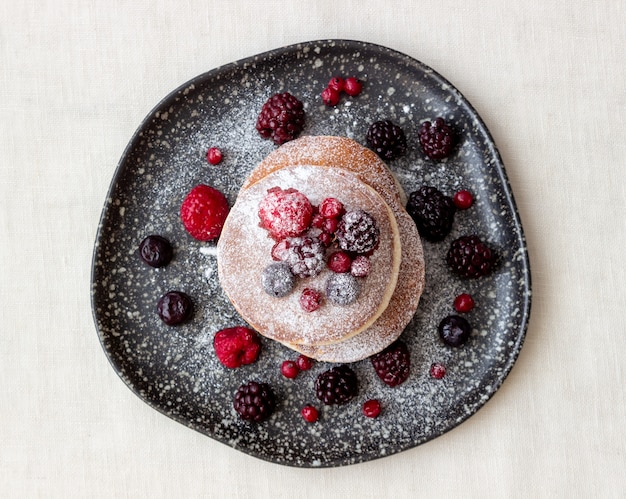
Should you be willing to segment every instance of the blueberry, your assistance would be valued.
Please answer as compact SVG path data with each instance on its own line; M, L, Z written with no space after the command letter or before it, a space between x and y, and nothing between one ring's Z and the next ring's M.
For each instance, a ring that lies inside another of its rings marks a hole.
M193 314L193 303L190 297L185 293L178 291L170 291L160 298L157 305L157 312L160 318L168 325L172 326L180 324L190 319Z
M172 260L173 252L172 247L169 241L163 237L158 235L149 235L139 244L139 254L142 260L147 264L152 267L158 268L166 265Z
M265 268L261 276L261 281L264 291L268 294L274 297L279 298L283 297L290 293L294 286L295 282L295 277L286 263L274 263Z
M327 279L326 289L326 293L330 301L336 305L345 306L355 302L359 295L360 291L360 287L357 279L349 273L342 273L340 274L334 273Z
M438 331L441 338L448 346L461 347L469 338L471 331L471 326L467 320L457 315L449 315L441 321L438 327Z

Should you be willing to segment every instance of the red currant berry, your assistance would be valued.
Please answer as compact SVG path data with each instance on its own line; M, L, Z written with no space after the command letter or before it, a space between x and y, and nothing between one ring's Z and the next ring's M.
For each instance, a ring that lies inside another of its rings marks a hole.
M223 157L221 150L216 147L212 147L208 149L207 154L207 161L212 165L216 165L220 163L222 161Z
M342 214L344 210L344 206L340 201L335 198L327 198L322 201L319 207L319 212L323 217L328 218L339 218Z
M296 359L296 363L298 367L301 371L305 371L311 369L313 365L313 359L310 358L302 354Z
M363 404L362 410L364 415L369 418L374 418L378 417L381 411L381 406L379 401L374 399L370 399Z
M352 262L350 271L353 276L358 277L366 277L369 273L371 269L371 263L368 257L364 255L358 255Z
M446 372L446 367L439 363L433 363L430 368L430 375L435 379L441 379L445 376Z
M340 97L340 93L335 90L329 87L328 87L322 92L321 96L324 103L328 106L335 106L339 103Z
M321 307L322 300L322 294L318 291L314 289L310 288L305 288L302 292L299 301L302 309L307 312L313 312Z
M316 228L322 229L324 223L325 217L318 213L314 215L313 215L311 223L312 226Z
M467 313L471 311L474 307L475 303L471 295L466 293L462 293L455 298L454 303L454 307L457 312L463 313Z
M302 408L301 413L301 414L305 421L312 423L316 422L318 420L319 416L318 410L313 406L309 404L307 404Z
M332 233L330 234L335 233L338 227L339 221L335 218L325 218L323 222L323 224L322 228L325 232Z
M344 86L343 90L350 96L356 96L360 94L362 90L362 82L358 79L354 77L349 77L345 79Z
M292 379L296 378L299 372L299 369L296 362L289 360L285 360L281 366L281 373L287 378Z
M473 203L473 196L469 191L465 190L461 190L454 194L453 200L454 204L458 209L463 210L468 209Z
M327 265L329 269L336 273L344 273L350 271L352 262L350 256L346 252L342 251L337 251L328 257Z
M327 232L323 232L318 235L318 238L323 245L327 247L332 243L333 238L331 234Z
M340 92L344 90L344 79L340 77L336 76L332 78L331 79L328 84L328 88L330 88L336 91L336 92Z

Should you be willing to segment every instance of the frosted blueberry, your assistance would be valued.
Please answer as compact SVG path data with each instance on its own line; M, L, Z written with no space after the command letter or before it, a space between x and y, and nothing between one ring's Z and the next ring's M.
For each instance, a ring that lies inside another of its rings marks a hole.
M329 278L326 285L326 292L329 300L336 305L345 306L351 304L358 298L360 291L360 287L357 279L349 273L334 273Z
M265 268L261 276L261 283L266 293L274 297L279 298L286 296L292 290L295 283L295 277L292 273L288 265L284 263L274 263Z

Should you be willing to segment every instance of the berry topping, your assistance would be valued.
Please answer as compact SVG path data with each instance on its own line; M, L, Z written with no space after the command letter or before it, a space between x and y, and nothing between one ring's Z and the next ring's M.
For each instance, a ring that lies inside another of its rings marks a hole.
M394 124L388 119L383 121L378 121L370 125L366 135L366 140L368 144L382 159L389 160L395 159L405 154L407 147L406 138L402 129L398 126Z
M430 368L430 376L435 379L441 379L445 376L446 372L446 367L439 363L433 363Z
M309 312L313 312L319 309L322 303L323 298L321 293L315 289L309 288L305 288L302 292L299 301L301 307L304 311Z
M349 77L345 79L343 91L350 96L356 96L360 94L362 90L362 82L355 77Z
M443 240L449 233L453 224L456 209L454 204L452 198L441 193L437 188L429 186L422 186L418 190L411 193L406 207L407 211L414 220L420 234L428 241L435 242Z
M486 275L491 271L495 264L495 253L476 235L462 236L452 242L447 257L447 262L451 269L461 277L468 278L476 278Z
M275 399L274 394L271 388L268 384L251 381L240 386L235 394L233 406L236 411L243 420L258 422L265 420L272 414L275 406Z
M322 228L324 232L331 234L335 233L338 227L339 221L335 218L325 218L322 225Z
M335 304L341 306L346 306L355 302L359 295L360 291L360 287L356 278L349 273L334 273L327 279L326 289L326 293L330 301Z
M452 130L445 122L443 118L439 117L433 123L426 121L420 125L418 132L419 140L422 149L427 156L432 159L442 159L448 156L452 151L454 144L454 136Z
M475 303L471 295L466 293L462 293L455 298L453 305L456 311L460 313L467 313L471 311L474 307Z
M200 241L208 241L218 238L221 232L229 211L228 203L224 195L219 191L209 186L203 184L199 184L190 191L183 201L180 212L181 219L184 226L191 236Z
M207 154L207 161L212 165L217 165L221 162L223 158L223 154L219 148L215 147L212 147L208 149Z
M438 331L441 338L447 345L455 347L461 347L468 339L471 332L471 326L467 320L460 316L456 315L449 315L441 321L438 327Z
M461 190L456 192L453 198L453 202L458 209L463 210L470 208L473 203L473 196L469 191L465 190Z
M311 369L313 365L313 360L305 355L301 354L296 360L296 363L298 367L301 371L305 371Z
M322 91L321 96L324 103L328 106L335 106L339 103L340 97L340 93L332 88L328 87Z
M345 83L343 78L336 76L332 78L331 79L328 84L328 88L329 88L339 93L340 92L344 90L344 85Z
M233 369L256 362L261 349L261 342L257 333L253 330L249 328L240 326L219 330L214 337L213 344L215 352L219 360L225 367Z
M256 123L256 129L263 138L271 138L275 144L280 145L297 137L304 127L305 115L302 102L288 92L276 94L269 98L263 106Z
M368 257L363 255L359 255L352 261L350 271L353 276L358 277L366 277L371 270L371 263Z
M342 251L337 251L329 256L327 264L330 270L337 273L342 273L350 271L352 262L350 256L346 252Z
M299 372L299 369L295 361L288 360L284 360L281 366L281 372L283 376L289 379L293 379L296 378Z
M316 422L319 418L319 413L317 409L310 404L306 404L302 409L301 414L303 418L306 422L312 423Z
M379 416L381 411L381 405L379 401L375 399L370 399L363 404L362 410L364 415L369 418L375 418Z
M402 340L397 340L381 352L380 352L371 357L371 362L377 374L382 381L390 387L394 387L406 381L410 373L410 354L408 348Z
M290 246L289 239L285 239L278 242L272 247L271 252L272 259L276 261L282 261L286 255L287 251Z
M292 188L284 190L279 187L269 189L259 205L259 216L263 227L268 230L274 239L279 240L289 237L294 237L299 235L309 228L313 214L313 208L310 202L306 196L297 190Z
M177 325L187 321L193 316L193 303L190 297L185 293L177 291L170 291L161 297L157 304L157 313L164 323L171 326Z
M320 229L322 229L324 224L325 218L319 213L315 213L312 217L311 222L311 226Z
M333 240L333 235L328 232L323 232L318 235L318 238L323 245L327 247L331 244Z
M268 294L274 297L279 298L283 297L290 293L295 283L295 277L292 273L288 265L284 263L272 263L263 270L261 277L261 281L264 291Z
M376 220L369 214L362 210L355 210L346 213L342 218L339 223L336 233L337 240L340 248L346 251L357 253L368 253L377 247L379 240L380 232Z
M306 236L304 237L292 238L288 240L289 246L285 252L283 260L290 268L293 273L299 277L312 277L317 275L325 268L325 247L317 237L312 237Z
M317 398L327 405L343 404L351 400L357 394L358 386L357 376L353 370L346 365L340 365L322 373L318 376L315 382L315 390Z
M142 260L149 266L157 268L165 266L171 261L173 254L173 250L169 241L163 237L158 235L151 235L143 239L139 246L138 252Z
M319 207L319 213L322 217L327 218L339 218L343 214L344 208L343 204L338 200L334 198L327 198L322 201Z

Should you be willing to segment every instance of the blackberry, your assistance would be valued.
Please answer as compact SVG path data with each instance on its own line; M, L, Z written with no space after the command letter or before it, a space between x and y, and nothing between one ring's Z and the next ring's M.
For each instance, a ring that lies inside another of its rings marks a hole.
M406 381L410 373L410 354L407 346L403 341L397 340L382 351L371 357L371 362L377 374L382 381L390 387L394 387Z
M495 252L490 249L477 235L461 236L452 242L447 255L447 262L451 269L462 278L476 278L486 275L492 270L495 265L496 257Z
M295 282L295 277L286 263L273 263L264 269L261 276L261 281L264 291L268 294L274 297L279 298L283 297L290 293L294 286Z
M369 146L376 152L378 156L385 160L392 160L405 154L407 147L406 138L403 130L398 126L394 124L389 120L375 122L369 126L366 136L366 140Z
M288 92L275 94L266 101L257 119L256 128L260 135L264 138L271 138L275 144L280 145L297 137L304 127L305 115L302 102Z
M421 124L418 133L419 141L423 151L430 159L443 159L451 154L454 144L454 135L452 130L445 122L443 118L439 117L433 123L426 121Z
M448 235L452 227L456 208L452 198L441 193L437 188L429 186L423 186L410 194L406 209L415 222L421 236L427 240L433 242L441 241Z
M438 331L441 338L447 345L455 347L461 347L468 339L471 332L471 326L465 318L457 315L449 315L441 321L438 327Z
M296 276L303 278L316 276L325 268L325 247L317 237L304 236L295 238L288 239L288 247L282 255L282 259Z
M333 273L328 279L326 285L326 293L330 301L335 304L341 306L346 306L351 304L356 301L360 293L360 287L357 278L349 273Z
M380 233L376 220L369 214L362 210L354 210L346 213L340 220L336 233L336 239L341 249L355 253L367 253L373 250L377 247L379 241Z
M342 404L346 403L352 399L357 393L358 387L358 381L355 372L346 365L340 365L322 373L317 378L315 384L315 390L317 398L327 405Z
M163 237L158 235L151 235L143 239L139 246L139 254L142 260L148 265L155 268L166 266L171 261L173 254L173 250L169 241Z
M185 293L178 291L170 291L161 297L157 304L157 313L164 323L171 326L180 324L190 319L193 314L193 303L190 297Z
M251 381L246 384L241 385L238 389L235 395L233 404L234 408L241 418L247 421L259 422L268 418L272 413L275 407L275 399L274 394L271 388L267 383Z

